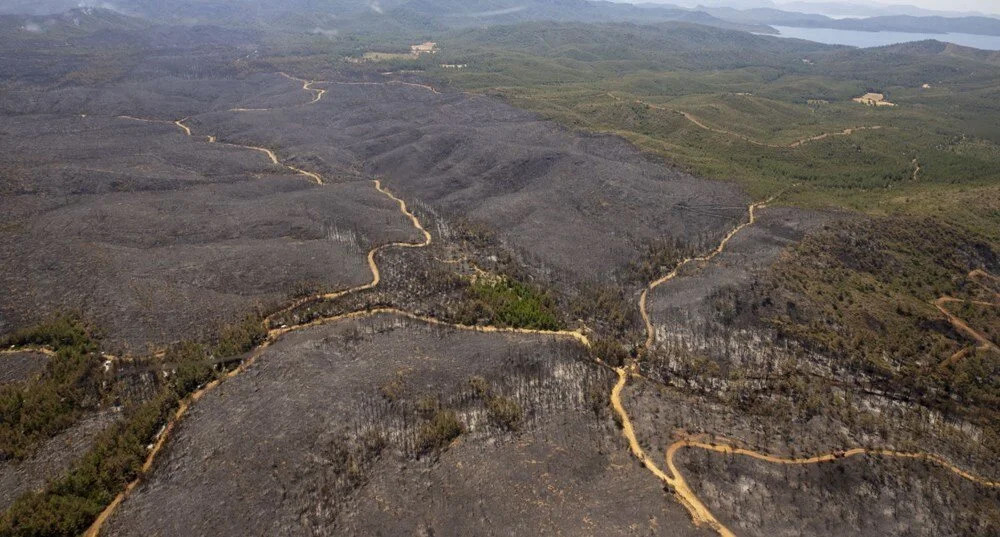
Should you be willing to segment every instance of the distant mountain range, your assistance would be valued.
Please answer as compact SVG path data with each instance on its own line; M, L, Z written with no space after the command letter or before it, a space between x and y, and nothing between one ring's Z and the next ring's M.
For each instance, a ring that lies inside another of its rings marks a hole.
M969 16L982 16L984 13L926 9L911 5L899 4L885 5L871 2L867 3L841 2L817 2L797 0L766 7L773 7L785 11L822 14L837 18L846 17L856 18L861 17L872 17L896 15L960 17Z
M743 10L728 8L706 8L702 7L701 11L720 19L735 23L748 24L787 26L813 28L826 28L875 32L880 31L888 31L922 33L962 33L984 35L1000 35L1000 19L990 17L974 16L955 17L927 16L893 15L862 18L848 18L836 19L824 15L792 12L768 8L758 8Z
M927 9L912 5L902 4L885 4L873 2L860 2L856 0L839 1L833 0L795 0L776 2L769 0L671 0L667 1L653 0L636 0L636 2L646 1L658 5L674 4L688 8L696 9L725 7L743 10L762 8L774 9L783 11L825 15L836 18L850 17L854 18L896 15L960 17L967 16L992 16L985 12ZM992 15L1000 17L1000 10ZM633 0L614 0L624 2Z
M713 7L684 8L666 4L635 4L596 0L286 0L279 2L263 0L82 0L6 0L0 3L0 12L40 15L63 12L89 3L124 14L179 25L215 25L240 27L281 26L287 28L306 27L322 20L329 27L347 28L355 21L371 22L378 18L397 27L433 30L520 23L529 21L658 23L663 22L687 22L727 29L777 34L772 25L868 31L891 31L925 33L963 33L1000 36L1000 19L980 16L947 17L939 16L887 15L864 18L834 18L821 14L787 11L768 7L744 9ZM828 3L813 4L801 1L793 5L844 8L852 4Z
M587 22L623 22L650 23L679 21L730 29L769 33L776 32L765 25L751 24L723 20L701 11L668 6L640 6L603 1L579 0L284 0L280 2L264 0L6 0L0 3L0 13L10 14L45 15L62 13L72 9L90 7L111 10L124 14L173 24L258 25L293 25L320 20L332 24L349 25L351 20L381 18L400 26L440 29L516 23L530 21Z

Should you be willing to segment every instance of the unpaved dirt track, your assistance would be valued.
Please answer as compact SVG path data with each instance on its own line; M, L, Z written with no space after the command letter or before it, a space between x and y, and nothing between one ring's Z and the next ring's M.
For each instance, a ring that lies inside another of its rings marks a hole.
M220 145L248 149L260 152L264 154L268 157L272 164L279 165L299 175L305 176L317 184L322 186L324 183L323 179L319 174L305 170L283 163L271 149L257 146L230 143L226 142L218 142L214 135L206 135L206 139L208 143L216 143ZM175 125L182 129L187 136L192 136L192 129L183 123L188 118L185 118L174 122Z
M973 304L985 307L1000 307L1000 303L974 300L968 300L947 296L943 296L931 302L948 320L957 330L966 334L977 342L978 346L968 347L961 349L950 356L939 365L940 368L945 368L956 363L969 354L974 350L1000 352L1000 347L981 332L969 326L966 322L949 311L945 305L955 303L962 303ZM975 281L979 278L997 281L996 277L981 269L977 269L970 272L968 276L971 280ZM982 286L989 289L987 285Z
M857 448L835 453L800 459L788 459L722 444L710 444L686 440L676 442L668 447L665 454L665 461L669 474L665 472L645 452L638 440L631 420L622 402L621 395L630 377L637 375L638 361L615 369L618 379L611 392L610 402L619 419L623 433L634 456L654 475L666 484L674 493L678 500L689 512L695 524L708 526L722 537L736 537L734 533L717 519L695 493L674 463L674 456L680 448L700 448L718 452L745 455L766 461L784 464L812 464L860 455L867 455L924 460L933 463L977 484L992 488L1000 487L1000 482L980 477L963 470L941 457L929 453ZM701 256L683 259L666 275L650 283L640 296L639 307L647 332L644 348L648 351L655 342L655 330L647 310L648 293L658 286L677 277L681 267L696 261L707 262L722 252L731 239L743 229L756 223L755 211L773 201L777 195L763 202L754 203L748 206L748 219L731 230L713 251ZM936 301L936 305L952 319L951 315ZM979 271L979 276L993 278L987 273ZM955 318L953 322L957 321L970 330L965 323Z
M689 439L677 441L668 448L666 454L666 461L672 472L677 476L681 475L674 465L674 457L678 450L686 448L695 448L725 454L746 456L760 460L777 464L802 465L830 462L862 455L924 460L932 463L965 479L988 488L1000 488L1000 482L986 479L968 472L942 458L935 455L921 452L909 452L890 450L858 448L801 458L783 457L737 447L723 443L707 443Z
M128 484L123 492L118 495L98 517L85 534L88 537L95 537L99 535L101 527L114 512L118 506L137 485L149 470L173 429L187 411L190 405L200 399L204 394L218 386L225 379L234 377L247 369L259 357L263 350L270 346L276 339L287 333L311 325L302 325L293 327L276 329L269 332L268 337L253 353L238 366L221 378L207 384L184 399L150 451L140 471L138 478ZM382 187L378 179L372 182L378 191L398 202L400 211L411 220L415 228L423 233L424 241L417 243L393 243L374 248L368 253L368 262L373 274L373 282L332 294L338 296L377 286L380 278L379 271L374 259L375 253L382 248L390 246L423 247L431 244L431 235L423 227L417 218L408 210L404 201L394 196ZM373 314L369 311L351 313L320 321L329 322ZM281 164L275 154L270 150L248 146L240 146L266 152L274 164ZM294 171L315 178L318 184L324 184L318 175L312 174L287 166ZM183 125L182 119L174 123L185 131L187 135L191 136L191 129ZM317 299L311 296L306 302ZM279 310L279 315L288 309ZM293 304L293 308L301 304Z
M652 282L643 290L639 300L639 311L645 325L646 335L644 347L648 350L653 346L655 337L655 330L648 313L648 297L650 292L662 284L675 278L683 267L692 262L708 262L722 252L730 240L743 229L755 223L756 215L756 210L765 206L778 196L773 196L764 202L753 203L748 206L748 220L740 224L728 232L713 251L700 256L686 258L682 260L668 273L662 277Z
M219 142L214 135L205 135L207 143L216 143L223 146L233 147L252 150L262 153L269 159L272 164L279 165L299 175L302 175L321 185L324 184L321 175L282 163L273 150L263 147L225 142ZM188 118L184 118L174 121L161 120L122 115L117 117L124 119L145 122L171 124L176 126L183 131L186 136L193 136L193 132L191 128L184 123Z
M633 102L653 109L676 113L682 116L691 123L704 130L738 138L756 146L772 148L797 148L812 142L822 140L829 137L848 136L860 131L869 130L879 130L885 128L881 125L852 127L836 132L822 133L814 136L801 139L786 145L780 144L772 144L756 140L748 136L732 131L709 126L691 113L661 105L657 105L637 99ZM620 102L624 100L611 93L607 93L608 97Z
M621 423L622 431L634 456L652 473L666 484L675 494L680 503L686 507L696 525L706 524L724 537L735 537L732 533L720 523L697 497L680 474L672 470L673 476L668 475L645 453L636 436L632 422L621 400L621 394L628 382L628 378L637 372L638 361L614 369L619 378L611 391L610 402ZM680 270L689 263L710 261L724 250L729 241L742 230L756 221L756 210L773 201L778 195L774 195L766 201L753 203L748 206L748 217L746 221L736 226L725 235L716 248L704 255L686 258L677 263L671 271L662 277L652 282L643 290L639 300L639 309L646 328L645 351L651 349L655 342L655 329L647 311L648 293L658 286L677 277Z
M845 128L843 131L830 133L825 133L796 141L788 145L787 147L792 148L798 147L811 142L821 140L829 137L842 136L849 136L856 132L866 130L879 130L883 128L882 126L877 125L873 126L861 126L850 128Z
M405 201L395 196L381 185L380 180L373 180L374 188L399 204L400 211L411 220L414 227L422 233L424 237L423 241L415 243L405 242L394 242L377 246L371 249L367 255L367 261L372 274L372 280L368 283L355 287L334 292L315 295L298 300L270 316L268 320L279 318L285 314L309 303L334 299L346 295L376 287L382 278L375 258L376 254L382 250L393 247L410 248L419 248L429 246L432 241L431 235L422 225L413 213L408 210Z
M313 95L312 100L302 105L315 104L321 100L328 90L310 87L314 84L319 83L328 83L325 81L311 81L292 76L284 72L277 73L291 81L299 82L303 84L301 89L310 93ZM272 110L275 108L230 108L229 111L234 112L263 112Z
M240 374L253 364L263 351L285 334L313 326L351 319L389 313L428 323L479 332L548 335L571 338L590 348L590 342L581 331L552 331L484 326L471 326L457 325L391 308L383 308L353 312L315 321L311 323L269 330L267 339L259 346L238 366L221 378L207 384L184 399L147 456L137 479L128 484L123 492L118 495L98 517L84 536L97 537L103 525L151 468L173 429L186 413L190 406L225 380ZM374 287L380 282L380 274L374 255L381 249L394 246L416 248L428 246L433 238L415 215L407 207L405 201L393 195L376 178L373 182L375 189L398 203L399 209L424 236L424 240L417 243L397 242L376 247L369 251L368 262L374 278L369 283L334 293L309 297L279 311L278 315L310 301L336 297ZM275 164L282 164L271 150L249 146L238 146L265 152ZM173 123L190 136L192 130L183 124L183 119ZM301 170L285 166L306 176ZM323 184L321 179L315 175L318 184ZM137 118L128 118L144 121L157 121ZM214 142L214 137L209 137L209 142Z
M0 350L0 355L5 354L11 354L29 352L43 354L50 357L56 356L56 352L49 347L43 346L30 345L28 346L21 346Z

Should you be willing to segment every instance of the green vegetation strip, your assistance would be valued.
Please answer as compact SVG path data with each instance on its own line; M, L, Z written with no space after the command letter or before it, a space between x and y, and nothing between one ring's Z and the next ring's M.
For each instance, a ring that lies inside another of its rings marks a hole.
M125 410L126 417L100 434L90 449L64 476L49 483L44 490L27 494L18 499L0 519L0 537L76 536L84 532L101 512L127 484L137 478L148 455L147 446L155 441L182 399L215 377L216 373L211 364L214 357L240 355L259 345L266 336L261 319L251 316L240 323L223 329L215 345L210 346L186 342L168 350L162 362L174 365L170 378L151 399ZM87 356L94 358L96 346L76 320L61 319L36 329L17 334L7 343L53 345L59 354L75 358L67 363L73 366ZM35 421L22 419L22 423L43 423L37 429L47 432L66 420L60 416L71 414L71 404L54 405L52 393L63 393L44 383L29 390L29 394L39 391L37 398L49 404L35 406L43 410L31 413ZM68 373L54 378L76 380L78 369L67 366ZM66 385L67 380L55 387Z
M477 280L470 288L472 301L470 315L488 318L491 325L542 330L560 330L561 326L557 316L555 302L549 294L528 284L502 278L494 281ZM472 324L476 324L472 318Z
M75 422L85 407L95 403L99 384L98 371L100 363L97 353L97 345L81 322L73 317L61 317L34 328L18 332L0 341L0 347L48 347L55 351L55 356L48 362L38 381L13 383L0 388L0 459L24 459L44 440L67 428Z

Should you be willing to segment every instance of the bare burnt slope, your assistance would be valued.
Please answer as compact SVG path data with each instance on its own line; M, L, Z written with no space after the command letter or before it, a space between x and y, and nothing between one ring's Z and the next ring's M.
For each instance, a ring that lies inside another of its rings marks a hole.
M0 276L0 286L11 299L0 305L0 330L11 330L58 311L79 310L94 318L114 341L138 346L200 336L256 305L273 306L303 288L338 288L361 283L368 277L363 254L371 245L409 238L406 220L362 178L383 177L388 187L416 207L439 214L443 231L453 221L483 223L537 270L572 284L613 277L637 258L648 243L673 238L694 244L711 243L743 216L745 197L732 185L700 180L647 159L615 136L580 136L489 98L437 93L425 87L401 84L316 84L328 91L318 103L296 80L274 73L237 79L184 79L168 76L145 82L124 82L98 88L69 87L37 92L21 87L4 102L8 119L0 133L3 209L10 219L0 232L0 257L10 269ZM321 173L334 185L321 187L270 162L263 153L220 142L271 148L286 164ZM187 120L194 134L189 137L171 121L201 112ZM125 119L120 115L158 119L154 123ZM210 134L221 143L206 143Z
M490 98L456 94L440 94L413 84L316 84L328 91L321 101L312 105L244 113L213 113L191 119L196 131L214 131L236 139L256 139L288 150L313 167L384 177L388 185L411 201L426 203L447 218L473 220L487 225L536 264L575 281L598 279L620 269L638 258L640 245L673 237L693 244L712 243L745 214L745 196L733 185L699 179L648 159L619 137L576 134Z
M660 483L630 459L600 397L610 388L613 374L594 365L578 343L535 335L487 334L432 326L386 314L370 318L344 321L291 334L268 349L250 369L209 392L191 408L149 478L128 497L106 525L106 535L383 535L709 535L691 526L682 507L665 499ZM427 426L440 412L453 412L465 429L443 452L420 450ZM484 398L511 401L521 409L517 430L512 432L493 417Z
M723 522L740 536L754 537L775 536L824 535L834 537L864 535L903 535L919 537L942 535L996 535L1000 530L1000 522L996 515L998 492L978 485L924 461L898 460L876 457L854 457L827 463L808 465L785 465L759 461L745 456L729 456L710 452L689 450L677 456L683 472L691 476L694 488Z
M367 282L371 276L365 257L372 245L412 238L414 230L392 201L363 181L321 186L270 162L264 153L189 136L171 122L153 123L105 116L27 115L5 118L0 139L0 210L6 216L0 230L0 295L0 332L22 328L58 312L79 311L98 325L112 343L141 348L148 343L159 344L216 333L219 324L236 322L254 308L283 304L291 294L304 289L340 288Z
M839 218L847 218L844 214L818 212L786 207L765 207L757 211L755 223L734 236L723 251L709 262L685 268L681 277L670 280L655 288L650 295L649 312L657 332L657 341L667 341L672 330L685 325L701 326L710 321L719 322L720 302L724 302L725 294L757 284L785 250L800 241L807 233L815 231ZM728 318L723 324L734 324Z

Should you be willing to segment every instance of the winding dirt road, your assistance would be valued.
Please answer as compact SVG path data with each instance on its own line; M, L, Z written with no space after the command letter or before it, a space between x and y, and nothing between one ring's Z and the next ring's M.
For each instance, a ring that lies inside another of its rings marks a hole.
M302 89L313 94L313 99L309 102L304 104L314 104L320 101L328 90L310 87L314 84L319 83L325 83L325 81L312 81L292 76L284 72L279 72L280 75L290 80L303 83Z
M326 81L312 81L292 76L284 72L279 72L278 74L292 81L299 82L303 84L301 89L312 94L312 100L297 106L303 106L318 103L328 91L326 89L314 88L311 85L319 83L329 83ZM274 110L274 108L230 108L229 112L261 112Z
M429 246L432 241L432 237L412 212L408 210L405 201L397 197L383 187L377 178L373 183L376 190L398 203L400 211L411 220L413 226L423 234L423 240L415 243L403 242L392 242L374 247L367 253L367 260L373 279L367 283L354 287L334 292L318 294L303 298L292 303L267 318L267 323L309 303L335 299L350 294L376 287L381 279L381 274L375 259L376 254L382 250L393 247L410 248L419 248Z
M671 271L662 277L648 284L641 294L639 300L639 311L645 325L646 337L644 346L647 351L652 348L655 338L655 329L648 314L647 305L649 293L662 284L675 278L683 267L692 262L708 262L721 253L732 238L746 227L754 224L756 220L756 210L764 207L778 197L776 195L764 201L753 203L748 206L748 220L731 229L722 239L716 248L709 253L699 256L686 258L677 263Z
M691 113L662 105L658 105L635 99L634 102L655 109L675 113L681 115L691 123L704 130L737 138L756 146L781 149L800 147L811 142L822 140L830 137L843 136L849 136L857 132L867 130L878 130L886 128L880 125L850 127L838 132L823 133L798 140L786 145L780 144L772 144L760 141L743 134L728 130L710 126ZM606 94L616 101L623 102L623 99L611 93Z
M638 370L638 361L634 360L629 364L615 368L618 379L611 392L610 401L632 453L650 472L666 484L673 492L682 505L686 507L696 525L708 525L724 537L735 537L733 533L723 526L697 497L680 474L670 467L672 475L666 474L644 451L637 438L629 415L622 402L621 395L630 377L636 375ZM677 263L669 273L647 285L639 297L639 309L647 331L644 348L648 353L655 343L655 328L650 318L647 307L649 293L662 284L677 277L682 268L691 262L708 262L724 251L730 240L742 230L756 222L756 210L765 206L777 197L776 195L764 201L752 203L748 206L748 219L733 228L724 236L715 249L700 256L686 258Z
M725 443L708 443L687 439L675 442L667 449L666 456L667 463L674 475L680 475L673 462L675 455L680 449L689 448L695 448L724 454L745 456L770 463L789 465L804 465L835 461L858 456L873 456L908 459L923 460L934 464L972 482L988 488L1000 488L1000 481L988 480L970 473L960 468L941 457L923 452L907 452L891 450L856 448L804 458L792 458L773 455L743 448L738 448Z
M227 380L237 376L244 372L255 363L264 351L287 334L308 328L347 320L371 317L383 314L390 314L429 324L448 327L460 330L488 333L531 334L574 339L589 348L591 344L585 334L578 331L555 331L487 326L473 326L448 323L434 318L421 316L395 308L378 308L352 312L317 320L309 323L270 330L265 341L234 369L192 393L180 402L177 409L150 450L140 470L138 477L127 485L99 515L82 537L98 537L103 526L127 497L151 470L156 458L160 453L169 437L193 404Z
M17 346L1 350L0 351L0 355L23 353L35 353L42 354L49 357L54 357L58 354L51 348L46 346L29 345L27 346Z
M154 462L174 429L192 405L223 382L242 373L252 366L265 350L286 334L312 327L346 320L370 317L382 314L390 314L429 324L461 330L487 333L531 334L573 339L589 349L592 344L582 331L550 331L533 329L463 325L450 323L429 317L421 316L395 308L378 308L351 312L302 324L269 329L266 340L235 368L189 395L182 401L149 452L137 478L128 484L100 514L88 530L84 533L84 537L98 537L104 524L152 468ZM414 214L408 210L404 201L383 188L379 181L374 180L375 188L398 203L400 212L410 218L415 228L424 233L424 241L417 243L391 243L372 249L368 256L373 275L373 281L367 284L335 293L313 297L307 300L343 295L376 286L380 280L379 271L373 255L379 250L391 246L418 248L431 244L431 237ZM282 309L280 314L295 306Z
M992 351L1000 353L1000 346L990 340L988 336L971 327L962 319L953 314L945 305L957 303L973 304L985 307L1000 307L1000 303L975 300L961 299L949 296L943 296L931 302L948 320L955 329L965 334L979 344L961 349L950 356L939 365L940 369L945 369L961 360L975 350L986 352ZM997 281L996 277L981 269L975 269L967 275L973 282L980 278ZM980 284L987 289L992 290L988 285ZM998 299L1000 299L1000 293L995 293Z
M677 441L668 447L665 454L665 463L669 474L660 468L653 459L648 456L637 439L632 421L622 402L621 395L630 377L637 376L638 362L634 360L630 364L615 368L618 379L611 392L610 402L620 422L623 434L633 455L654 475L673 491L677 499L689 512L695 524L707 526L715 531L722 537L735 537L734 533L717 519L693 491L674 461L677 451L683 448L696 448L731 454L743 455L774 463L803 465L832 461L842 458L864 455L924 460L935 464L977 484L992 488L1000 487L1000 482L982 478L962 469L939 456L929 453L857 448L806 458L786 458L718 443L712 444L688 440ZM639 300L640 313L646 326L645 348L648 353L655 343L655 329L648 314L647 305L649 293L658 286L677 277L681 268L691 262L707 262L721 253L733 237L742 230L756 222L756 211L774 200L779 194L761 202L748 205L748 219L731 230L713 251L703 255L682 260L666 275L650 283L642 293ZM977 277L996 278L980 270Z

